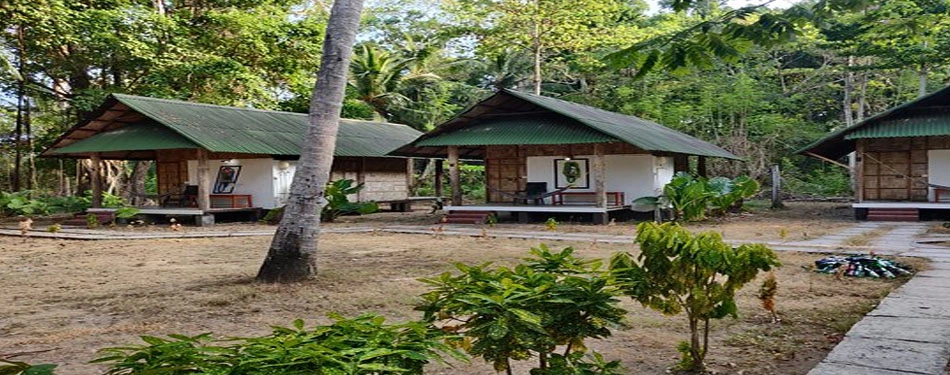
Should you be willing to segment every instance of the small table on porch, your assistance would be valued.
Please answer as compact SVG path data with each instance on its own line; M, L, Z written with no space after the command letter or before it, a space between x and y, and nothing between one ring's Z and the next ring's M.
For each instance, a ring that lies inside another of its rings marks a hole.
M585 204L596 203L596 192L567 192L559 192L552 197L554 205L577 204ZM608 206L622 206L624 201L624 192L606 192Z
M252 196L244 194L212 194L210 197L210 204L211 208L248 208L253 207Z

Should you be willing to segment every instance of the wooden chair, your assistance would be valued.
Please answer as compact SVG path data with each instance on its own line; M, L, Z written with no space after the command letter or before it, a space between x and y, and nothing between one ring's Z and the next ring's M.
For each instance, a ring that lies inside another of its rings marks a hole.
M196 199L198 194L198 185L185 185L181 193L175 194L170 194L163 199L162 206L165 207L197 207L197 203Z
M525 189L517 192L513 194L495 189L490 186L486 186L490 190L501 195L512 198L514 204L516 205L523 201L525 205L530 201L537 205L543 205L545 199L566 191L572 187L571 185L547 193L547 182L527 182Z

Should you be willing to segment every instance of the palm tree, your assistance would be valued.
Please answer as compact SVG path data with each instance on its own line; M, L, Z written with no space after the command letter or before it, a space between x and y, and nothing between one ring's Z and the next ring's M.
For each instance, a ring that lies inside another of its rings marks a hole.
M363 44L354 55L350 65L351 78L348 85L357 92L357 99L372 107L379 119L383 121L390 119L390 108L395 105L399 105L409 101L406 97L397 92L400 82L408 71L408 67L414 59L400 57L371 44Z
M257 280L265 282L293 282L303 280L316 273L315 254L317 250L320 219L320 202L329 178L344 95L347 83L347 65L350 60L358 29L363 0L336 0L333 4L326 31L321 64L312 97L309 115L310 125L291 187L284 213L271 244L267 255L257 275Z

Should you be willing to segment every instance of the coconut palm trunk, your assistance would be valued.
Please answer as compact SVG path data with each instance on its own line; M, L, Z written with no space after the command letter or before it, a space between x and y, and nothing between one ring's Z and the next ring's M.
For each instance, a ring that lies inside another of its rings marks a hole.
M292 282L304 280L317 272L315 257L318 247L321 202L329 177L335 146L349 63L359 24L363 0L336 0L333 5L326 32L321 63L311 102L309 116L310 124L293 180L284 213L265 259L257 275L257 280L264 282Z

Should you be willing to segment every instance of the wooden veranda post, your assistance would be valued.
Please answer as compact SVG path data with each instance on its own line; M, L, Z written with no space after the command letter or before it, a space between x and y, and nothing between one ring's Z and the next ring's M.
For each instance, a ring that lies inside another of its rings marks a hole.
M606 187L605 188L606 180L606 168L604 158L604 152L603 145L598 143L599 144L594 144L594 152L593 171L595 184L596 206L600 208L606 208L607 204Z
M199 209L203 211L210 209L210 201L211 183L208 151L202 148L197 148L197 175L198 195L196 200Z
M593 171L596 199L596 206L599 208L607 208L606 181L606 174L605 155L603 144L598 144L593 145L594 151ZM609 215L606 212L594 214L594 224L607 224L608 218Z
M443 195L443 159L439 159L435 161L434 189L434 195L440 199Z
M701 177L708 177L707 168L707 161L705 156L698 156L697 165L697 175Z
M102 191L101 168L101 157L99 153L94 153L90 155L90 181L92 192L92 196L91 207L96 208L102 208Z
M459 155L457 146L448 146L448 159L449 165L450 183L452 190L452 206L462 206L462 193L460 183L460 176Z

